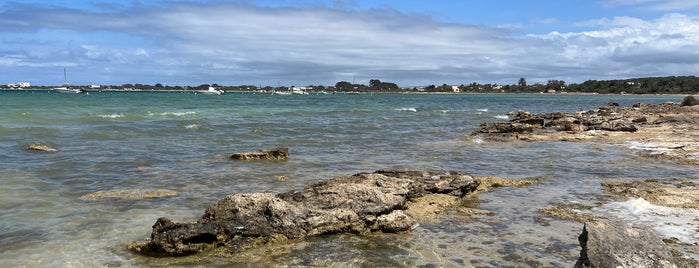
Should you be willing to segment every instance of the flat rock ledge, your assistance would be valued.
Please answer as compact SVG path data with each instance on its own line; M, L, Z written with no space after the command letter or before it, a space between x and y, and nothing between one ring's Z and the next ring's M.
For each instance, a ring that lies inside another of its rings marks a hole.
M333 179L317 183L300 191L292 191L278 194L268 193L236 194L227 196L215 205L208 208L200 219L192 223L178 223L166 218L159 218L153 226L151 237L145 241L134 243L128 247L137 254L160 256L178 256L194 254L213 249L222 248L232 253L270 243L336 233L402 232L412 230L419 223L404 212L409 201L431 194L439 194L461 197L474 191L480 182L469 175L450 172L406 171L377 171L372 173L360 173L352 176Z
M489 123L481 124L481 128L472 132L470 136L477 140L495 142L528 141L582 141L616 143L624 143L631 148L639 150L639 155L643 157L672 161L677 163L691 165L699 165L699 116L699 106L682 106L676 103L648 104L638 103L630 107L621 107L614 103L607 106L592 110L569 113L561 112L542 114L534 114L524 111L512 114L512 119L507 122Z
M694 209L699 209L699 184L691 180L685 179L667 179L663 180L651 179L640 179L642 180L620 181L606 181L602 183L603 189L607 192L616 197L629 198L642 198L653 204L668 207Z
M579 242L582 249L579 258L574 267L578 268L589 267L644 268L658 268L685 267L685 263L675 257L672 252L654 232L647 228L626 225L620 222L608 221L594 221L585 223L582 233L579 237Z
M249 152L235 153L230 156L230 159L237 160L287 160L289 157L289 152L288 148L281 147L273 149L265 150L257 150Z
M630 107L621 107L612 103L608 106L592 110L582 111L572 113L560 112L541 114L532 114L522 110L515 114L512 112L513 118L507 122L493 123L483 123L480 128L474 131L470 136L479 136L488 141L505 141L522 140L526 141L549 140L585 140L595 138L599 139L608 137L615 138L608 133L635 133L647 127L662 125L669 125L678 126L683 125L694 126L699 124L699 106L681 106L677 103L645 104L638 103ZM606 135L597 135L597 131L606 131Z

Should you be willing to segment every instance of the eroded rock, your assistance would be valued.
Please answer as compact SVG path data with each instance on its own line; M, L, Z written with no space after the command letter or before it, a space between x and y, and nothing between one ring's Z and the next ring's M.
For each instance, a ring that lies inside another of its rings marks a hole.
M647 179L645 180L617 181L606 181L601 184L605 191L617 197L634 198L642 198L653 204L663 206L679 208L684 208L699 209L699 185L695 182L687 180L673 179L660 180L654 179Z
M578 260L575 266L576 268L591 267L642 268L646 267L651 268L661 268L680 267L677 259L673 256L672 252L650 228L645 228L634 226L629 226L620 222L606 221L591 221L584 224L582 233L579 237L579 242L582 249Z
M40 144L32 144L26 147L27 150L39 151L46 152L55 152L58 150L56 149L46 145Z
M288 148L281 147L273 149L265 150L258 150L249 152L235 153L230 156L231 159L238 160L287 160L289 157L289 152Z
M165 218L160 218L153 226L153 230L149 240L131 245L130 249L144 254L167 255L185 255L197 253L209 249L222 247L233 252L276 241L281 241L335 233L402 232L415 228L417 221L404 213L407 201L431 194L441 194L462 197L478 188L479 181L470 176L451 172L395 171L377 171L372 173L362 173L347 177L332 179L315 184L303 190L277 194L267 193L239 194L227 196L215 205L207 209L201 219L192 223L177 223Z

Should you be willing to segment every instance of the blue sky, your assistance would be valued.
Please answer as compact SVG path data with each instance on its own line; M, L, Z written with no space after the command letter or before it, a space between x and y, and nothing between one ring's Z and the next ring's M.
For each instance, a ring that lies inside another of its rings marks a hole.
M0 84L27 82L36 85L57 85L63 83L63 68L68 69L68 80L75 84L120 85L130 83L176 85L220 84L225 85L332 85L342 80L368 84L369 79L395 82L401 86L483 83L515 84L523 76L531 84L556 79L576 84L591 79L619 79L637 77L699 74L699 1L677 0L499 0L477 1L357 0L274 0L256 1L192 0L171 1L151 0L114 1L108 0L8 0L0 3Z

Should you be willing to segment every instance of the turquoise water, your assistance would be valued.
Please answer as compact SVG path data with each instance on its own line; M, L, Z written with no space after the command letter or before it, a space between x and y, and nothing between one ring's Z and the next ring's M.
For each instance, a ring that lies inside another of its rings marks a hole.
M578 254L577 235L583 226L554 220L544 225L535 221L536 210L555 202L586 202L600 193L599 182L608 179L639 178L692 178L698 168L636 159L633 152L620 145L596 145L560 142L497 144L481 143L468 136L482 122L502 121L505 113L522 109L534 112L574 111L602 107L612 100L626 106L635 103L681 102L682 96L560 95L346 94L284 95L237 93L215 96L182 92L92 92L84 96L41 91L0 91L0 267L97 267L233 265L414 266L422 265L495 267L525 263L542 266L571 266ZM480 208L494 211L496 216L467 219L454 214L439 224L424 224L411 234L358 237L346 235L317 238L276 248L272 254L264 249L249 251L235 259L149 258L133 255L124 249L126 244L148 237L153 223L162 215L182 222L200 217L205 208L228 194L247 192L280 192L302 188L316 181L379 169L414 169L451 170L480 176L489 175L511 178L547 177L543 184L527 188L503 188L482 197ZM84 195L102 190L145 190L164 189L178 192L178 196L155 199L81 199ZM288 146L292 159L282 162L235 162L228 159L230 153ZM36 142L59 150L53 153L29 151L24 148ZM287 176L289 181L279 182L277 176Z

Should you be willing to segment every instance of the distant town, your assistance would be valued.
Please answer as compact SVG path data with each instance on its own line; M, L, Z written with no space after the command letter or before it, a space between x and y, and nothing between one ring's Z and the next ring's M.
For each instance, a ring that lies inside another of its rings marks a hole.
M550 80L545 84L540 83L528 84L525 77L519 78L516 84L503 85L499 84L483 84L475 83L455 85L444 84L415 87L400 87L396 84L375 79L370 80L368 85L351 83L346 81L337 82L334 86L315 85L299 86L266 86L242 85L234 86L214 84L204 84L196 86L169 86L158 83L154 85L140 84L106 85L73 85L73 87L88 91L103 91L107 90L126 91L201 91L213 88L226 92L247 92L251 91L260 92L336 92L357 93L380 92L407 93L541 93L557 94L566 93L626 94L699 94L699 78L695 76L669 76L667 77L656 77L636 78L620 80L589 80L579 84L568 84L561 80ZM0 89L7 90L41 90L55 88L51 86L33 86L27 82L19 82L11 84L0 85Z

